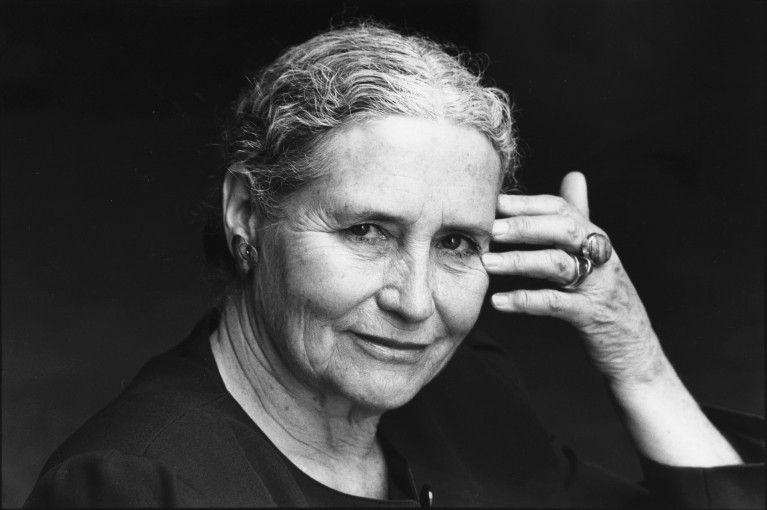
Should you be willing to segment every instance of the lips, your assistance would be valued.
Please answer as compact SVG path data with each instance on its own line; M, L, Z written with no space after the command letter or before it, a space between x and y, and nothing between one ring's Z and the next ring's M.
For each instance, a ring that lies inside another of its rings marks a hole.
M356 348L363 352L366 356L387 364L408 365L414 366L422 362L425 356L427 356L429 344L423 344L411 342L405 342L391 338L355 332L351 332Z
M429 345L402 341L389 338L355 332L354 334L366 341L389 348L394 349L420 351L425 349Z

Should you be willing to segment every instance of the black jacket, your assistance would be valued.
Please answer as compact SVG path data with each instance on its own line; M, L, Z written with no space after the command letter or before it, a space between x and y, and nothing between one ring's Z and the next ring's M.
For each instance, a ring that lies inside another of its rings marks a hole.
M428 503L430 491L434 506L650 506L660 503L697 507L764 507L763 445L753 438L763 429L759 419L717 411L713 417L750 464L709 469L668 467L643 459L647 485L628 482L578 458L547 435L533 413L513 364L493 340L476 332L469 335L446 368L408 404L383 416L379 429L390 473L390 501L380 501L346 495L324 486L305 475L280 452L227 393L210 350L209 334L216 325L215 315L202 320L182 344L148 362L125 391L66 441L48 461L25 506L415 506Z

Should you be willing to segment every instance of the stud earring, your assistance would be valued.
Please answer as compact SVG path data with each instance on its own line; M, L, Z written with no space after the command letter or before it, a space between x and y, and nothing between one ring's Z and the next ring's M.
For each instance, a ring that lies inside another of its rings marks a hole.
M243 275L247 274L258 261L258 253L255 247L246 242L241 236L236 235L232 239L232 252L238 254L240 259L237 265Z
M239 245L239 252L242 259L252 266L255 266L258 262L258 253L255 247L250 244L244 242Z

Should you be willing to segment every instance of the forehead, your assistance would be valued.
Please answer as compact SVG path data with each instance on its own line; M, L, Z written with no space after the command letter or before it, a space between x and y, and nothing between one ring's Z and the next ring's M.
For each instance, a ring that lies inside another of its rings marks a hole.
M500 159L486 137L474 129L441 121L403 117L390 117L343 128L332 134L327 141L325 155L325 176L314 185L317 197L331 200L337 206L383 210L411 216L438 212L445 221L459 221L486 222L494 218L496 198L500 183Z

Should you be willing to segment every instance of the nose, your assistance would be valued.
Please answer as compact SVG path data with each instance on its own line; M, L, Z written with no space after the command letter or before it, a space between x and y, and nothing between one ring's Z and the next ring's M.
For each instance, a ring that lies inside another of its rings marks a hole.
M434 289L432 283L432 265L429 253L405 256L393 263L384 276L384 284L377 296L377 301L380 308L396 315L403 320L409 323L415 323L425 321L434 313Z

